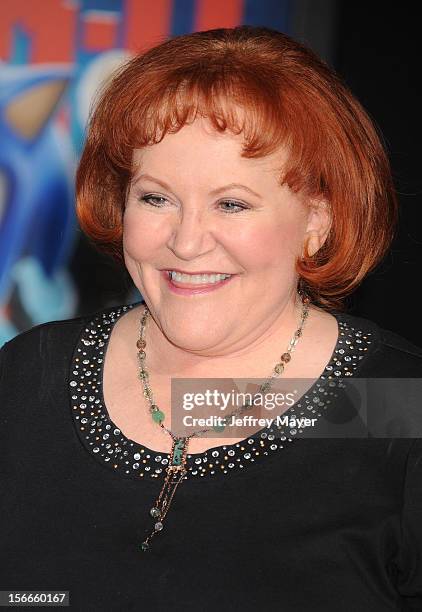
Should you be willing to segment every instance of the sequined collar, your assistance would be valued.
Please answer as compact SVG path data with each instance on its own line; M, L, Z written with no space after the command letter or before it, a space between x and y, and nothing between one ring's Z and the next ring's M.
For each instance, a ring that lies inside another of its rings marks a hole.
M169 462L169 454L156 452L126 437L110 419L104 402L102 384L104 357L112 329L117 320L129 310L139 304L110 308L92 317L83 328L75 348L70 369L69 382L70 400L73 420L81 442L95 459L116 472L130 478L158 479ZM211 476L247 469L250 465L262 461L281 450L302 431L282 426L263 429L252 436L236 444L210 448L206 452L187 455L187 478ZM302 398L288 412L300 416L319 418L325 406L321 392L322 381L355 375L360 363L372 343L372 333L362 329L357 329L348 323L348 316L336 313L339 335L334 351L322 375Z

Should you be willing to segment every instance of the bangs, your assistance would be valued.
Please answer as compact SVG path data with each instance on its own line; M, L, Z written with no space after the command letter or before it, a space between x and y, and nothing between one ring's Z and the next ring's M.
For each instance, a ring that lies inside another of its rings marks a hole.
M199 117L207 119L215 130L219 132L229 131L233 135L243 135L243 155L247 157L263 156L273 152L284 143L286 134L282 124L275 118L277 101L268 99L268 92L257 83L242 83L240 79L230 74L231 78L211 79L205 74L188 80L184 78L174 86L165 88L149 99L147 107L135 110L133 120L132 143L140 147L146 146L160 142L166 134L177 132L184 126L193 122Z
M205 118L218 133L226 132L243 137L242 156L249 158L270 155L282 147L287 153L288 162L283 167L280 159L280 183L286 182L293 191L304 190L309 194L320 190L321 180L310 180L314 175L310 170L315 157L313 153L315 142L320 140L318 124L298 101L300 96L293 93L287 81L282 91L268 86L269 80L274 78L274 68L269 75L264 67L260 72L248 70L245 66L218 63L205 71L202 67L185 70L179 69L166 75L150 73L148 83L137 83L135 96L132 82L130 89L131 97L125 103L121 98L114 106L113 124L121 127L117 136L103 140L107 147L107 155L120 168L132 175L134 170L128 162L133 150L157 144L168 134L175 133L198 118ZM300 168L307 168L306 177L300 172Z

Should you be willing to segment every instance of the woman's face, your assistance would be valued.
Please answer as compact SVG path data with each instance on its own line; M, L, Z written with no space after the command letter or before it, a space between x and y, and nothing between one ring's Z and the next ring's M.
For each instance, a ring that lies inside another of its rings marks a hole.
M295 259L301 254L306 234L312 223L311 214L299 196L279 184L280 168L283 162L282 151L260 159L248 159L241 156L242 137L214 131L206 120L199 119L174 134L169 134L159 143L134 152L134 178L128 195L124 217L123 240L125 262L132 279L144 298L158 326L168 339L176 346L200 355L223 355L245 347L258 338L290 309L291 315L297 281L295 273ZM183 276L178 289L167 278L172 269L192 274L206 272L229 274L231 279L209 286L210 277L205 277L208 286L190 285Z

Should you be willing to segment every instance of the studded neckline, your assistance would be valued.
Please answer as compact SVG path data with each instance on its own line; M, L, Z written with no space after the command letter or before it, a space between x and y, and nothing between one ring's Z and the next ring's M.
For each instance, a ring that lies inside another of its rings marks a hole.
M129 478L157 479L162 477L170 458L169 454L155 451L126 437L110 418L104 401L102 385L104 358L113 326L122 315L139 303L109 308L93 316L83 328L74 350L69 375L69 393L73 420L80 440L94 458L109 468ZM252 464L263 461L290 443L301 430L274 424L257 432L252 436L234 444L210 448L205 452L187 455L187 470L186 479L227 474L246 469ZM372 332L352 327L343 313L333 313L338 323L339 335L331 357L323 373L310 388L283 416L319 418L325 406L322 395L324 386L323 381L355 375L372 342Z

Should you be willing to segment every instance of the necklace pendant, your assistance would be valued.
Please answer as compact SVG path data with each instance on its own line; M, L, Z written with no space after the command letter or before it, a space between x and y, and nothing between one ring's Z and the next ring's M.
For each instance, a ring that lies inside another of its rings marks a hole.
M186 462L186 457L189 438L173 438L173 443L171 453L170 464L166 469L166 476L162 488L154 505L150 510L150 515L154 521L154 525L153 529L147 537L141 544L141 550L145 552L150 548L150 541L152 537L163 530L165 518L170 507L173 497L178 486L184 477L187 471L185 466Z
M173 442L171 454L170 467L178 467L183 465L186 461L186 456L188 440L189 439L181 437L183 438L174 438Z

